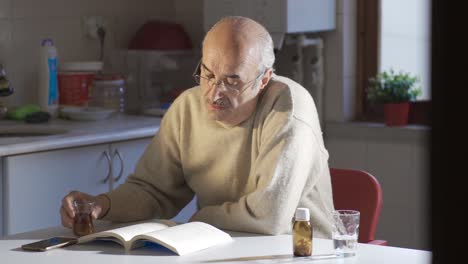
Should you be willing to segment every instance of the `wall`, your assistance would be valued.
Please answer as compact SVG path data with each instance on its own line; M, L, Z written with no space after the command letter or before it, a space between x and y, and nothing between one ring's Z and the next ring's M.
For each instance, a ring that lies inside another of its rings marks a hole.
M201 43L203 39L205 33L203 27L203 0L189 0L191 1L183 0L174 0L176 17L177 22L183 25L187 32L191 38L193 43L193 47L201 51Z
M0 99L10 105L32 103L36 101L36 85L38 61L38 55L41 39L48 37L52 38L55 42L59 52L59 61L92 60L97 60L99 56L99 45L97 40L85 38L81 20L84 16L101 15L107 20L108 28L105 45L105 52L118 48L123 48L127 46L132 35L147 19L156 18L167 20L172 20L176 17L173 1L155 0L41 0L0 0L0 63L4 64L9 78L15 90L14 94L10 97Z
M324 112L326 121L352 121L355 115L355 107L356 67L356 31L357 21L356 0L337 0L336 26L336 30L324 33L323 35L325 44L325 89L324 93L325 99L325 107Z

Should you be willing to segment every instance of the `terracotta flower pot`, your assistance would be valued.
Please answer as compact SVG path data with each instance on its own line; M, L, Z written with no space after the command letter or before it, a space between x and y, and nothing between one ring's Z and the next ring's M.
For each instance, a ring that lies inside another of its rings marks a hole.
M389 126L404 126L408 124L409 110L409 106L410 106L409 102L405 102L401 103L388 103L384 104L384 120L386 125Z

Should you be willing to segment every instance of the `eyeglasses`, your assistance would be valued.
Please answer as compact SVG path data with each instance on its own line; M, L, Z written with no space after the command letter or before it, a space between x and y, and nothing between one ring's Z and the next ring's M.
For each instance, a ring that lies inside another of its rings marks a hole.
M228 77L221 80L217 82L215 78L213 77L201 76L201 60L197 66L193 74L196 83L199 84L201 83L201 79L203 79L207 82L210 87L218 87L218 89L223 88L223 90L232 95L236 96L242 94L246 89L250 87L249 84L255 81L254 87L260 77L264 75L265 71L263 71L254 79L244 84L239 81L228 81Z

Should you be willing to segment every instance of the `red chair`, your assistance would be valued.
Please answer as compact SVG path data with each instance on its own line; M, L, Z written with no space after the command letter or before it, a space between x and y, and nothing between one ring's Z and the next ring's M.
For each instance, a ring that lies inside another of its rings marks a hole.
M374 240L374 237L382 206L382 190L380 185L376 178L367 172L359 170L341 169L331 168L330 170L333 193L334 206L336 210L343 209L348 209L360 211L360 224L358 241L361 243L365 243L379 245L387 245L387 241L383 240Z

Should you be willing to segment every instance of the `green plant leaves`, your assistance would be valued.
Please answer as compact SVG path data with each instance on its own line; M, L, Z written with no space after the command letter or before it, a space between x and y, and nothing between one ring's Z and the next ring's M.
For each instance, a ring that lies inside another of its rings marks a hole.
M413 101L421 94L421 89L415 85L419 82L419 77L401 71L397 73L392 69L390 70L379 73L373 78L369 78L369 85L367 91L367 98L369 101L381 103L395 103Z

